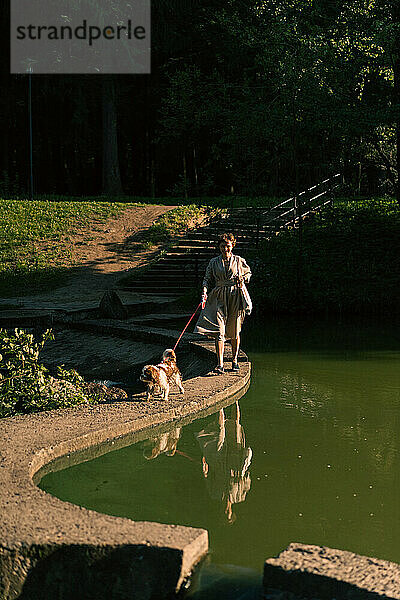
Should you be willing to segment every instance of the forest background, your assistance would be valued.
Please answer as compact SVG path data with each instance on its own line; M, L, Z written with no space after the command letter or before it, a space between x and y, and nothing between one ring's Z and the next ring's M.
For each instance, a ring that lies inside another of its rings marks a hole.
M340 170L353 192L364 195L385 194L400 196L398 183L400 126L400 4L395 0L270 0L250 2L240 1L157 0L152 7L152 75L38 75L32 77L34 193L82 196L100 195L171 196L265 195L282 197L296 192ZM9 75L8 0L0 0L2 18L0 108L0 195L16 197L29 193L29 150L28 75Z

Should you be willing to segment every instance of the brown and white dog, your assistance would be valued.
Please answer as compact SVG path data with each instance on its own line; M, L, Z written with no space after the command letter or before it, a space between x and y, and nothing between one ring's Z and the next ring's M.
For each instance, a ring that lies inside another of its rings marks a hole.
M184 393L184 389L182 385L181 374L176 363L176 355L173 349L166 349L163 354L161 362L157 365L144 365L140 379L142 382L146 383L147 387L146 399L149 400L155 393L157 388L161 389L161 393L164 400L168 400L169 391L171 383L176 383L182 395Z

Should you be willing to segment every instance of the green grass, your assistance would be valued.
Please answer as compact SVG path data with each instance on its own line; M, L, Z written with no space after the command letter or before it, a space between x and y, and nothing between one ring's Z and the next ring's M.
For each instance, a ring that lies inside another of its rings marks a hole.
M68 236L81 228L88 229L86 240L92 239L90 232L90 224L94 221L104 221L131 206L142 206L148 204L159 204L170 205L172 201L180 205L159 218L141 235L141 248L149 248L160 245L166 248L175 237L185 232L189 226L217 210L204 206L207 203L202 200L202 205L180 203L174 198L160 198L150 199L126 197L118 197L111 203L100 196L87 199L58 196L49 196L35 201L23 200L0 199L0 297L22 296L51 290L65 283L70 273L70 268L73 264L72 249Z
M105 220L109 217L116 215L128 205L112 202L61 200L10 200L0 199L0 296L4 297L35 292L56 287L65 281L72 258L66 234L86 226L93 220Z
M112 198L113 203L147 205L184 206L193 205L220 208L261 207L269 208L287 198L261 196L251 197L229 195L231 196L208 196L190 197L186 199L182 196L153 197L131 196L116 196ZM81 197L51 195L45 195L43 199L52 202L80 202L85 199ZM91 202L104 202L108 199L103 196L94 196L89 198ZM42 199L41 196L37 196L38 199Z
M217 211L211 210L205 206L200 206L192 204L185 206L180 206L163 215L145 231L143 232L142 239L150 245L156 245L163 242L167 242L172 240L177 236L186 233L189 227L195 223L207 218L211 214Z
M266 244L253 256L254 276L251 286L255 302L261 310L292 311L328 311L358 313L382 313L388 311L399 311L400 283L400 210L395 200L378 198L367 200L337 200L332 208L315 217L312 222L306 220L302 232L302 244L297 230L283 232Z

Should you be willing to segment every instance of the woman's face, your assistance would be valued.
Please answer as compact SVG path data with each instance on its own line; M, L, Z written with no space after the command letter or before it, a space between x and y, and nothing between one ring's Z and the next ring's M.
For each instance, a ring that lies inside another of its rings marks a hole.
M232 253L233 245L231 241L222 241L219 246L220 250L221 253L224 258L226 258L230 257Z

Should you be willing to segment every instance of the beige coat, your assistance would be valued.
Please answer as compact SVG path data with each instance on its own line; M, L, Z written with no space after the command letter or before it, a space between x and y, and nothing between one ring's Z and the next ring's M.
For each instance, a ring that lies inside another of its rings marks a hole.
M243 277L246 282L250 280L251 272L245 260L239 256L232 255L228 266L224 267L224 262L221 255L210 260L206 270L203 285L208 291L208 298L205 307L201 312L195 328L194 332L224 340L235 338L239 335L245 314L243 307L241 291L236 282L237 277Z

